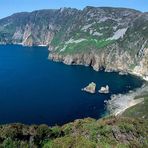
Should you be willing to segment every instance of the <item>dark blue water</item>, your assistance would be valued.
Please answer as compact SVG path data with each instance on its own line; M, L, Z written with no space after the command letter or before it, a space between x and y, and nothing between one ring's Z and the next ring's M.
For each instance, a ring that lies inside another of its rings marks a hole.
M59 124L63 124L74 120L78 118L91 117L96 118L100 118L105 113L105 109L104 100L109 99L111 94L118 93L126 93L129 89L133 89L142 85L142 81L132 76L122 76L115 73L95 72L92 68L80 66L68 66L61 63L56 63L48 60L48 52L47 48L39 47L26 47L11 45L0 45L0 123L9 123L18 122L30 124L36 124L45 123L49 125ZM97 93L93 95L85 92L82 92L81 89L82 88L92 81L96 83L98 89L103 85L108 84L110 88L111 92L110 94L101 94Z

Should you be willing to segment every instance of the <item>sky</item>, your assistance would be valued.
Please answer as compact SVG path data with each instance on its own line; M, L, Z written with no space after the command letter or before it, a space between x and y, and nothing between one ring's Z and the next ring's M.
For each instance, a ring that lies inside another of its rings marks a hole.
M0 0L0 18L2 18L10 15L17 12L27 11L31 12L30 11L42 9L55 9L63 7L70 7L75 8L82 9L87 6L92 6L99 7L103 6L114 7L123 7L136 9L144 12L148 12L148 0Z

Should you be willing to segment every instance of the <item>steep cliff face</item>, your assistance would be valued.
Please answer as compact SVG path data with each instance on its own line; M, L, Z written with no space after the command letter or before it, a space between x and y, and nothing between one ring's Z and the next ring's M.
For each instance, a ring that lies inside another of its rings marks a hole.
M30 46L35 45L45 45L49 46L50 53L49 58L56 61L61 61L67 64L75 64L88 65L92 66L96 71L103 67L108 71L112 70L119 71L125 71L134 73L148 79L148 13L143 13L135 10L123 8L114 8L102 7L98 8L92 7L87 7L82 10L73 9L69 8L64 8L56 10L46 10L36 11L29 13L21 13L15 14L9 17L0 20L0 43L20 43L24 45Z
M6 18L0 20L0 42L3 43L21 43L24 45L30 46L37 45L49 45L51 42L56 32L60 32L59 31L63 25L63 28L65 25L65 28L68 21L73 15L77 15L77 14L79 11L75 9L65 8L66 9L52 10L44 10L36 11L29 13L26 12L13 14L13 15Z
M126 9L104 8L98 8L87 7L83 11L81 16L75 24L73 28L69 34L69 39L63 43L64 42L60 42L50 54L48 58L58 61L62 61L67 64L76 64L91 65L96 71L103 67L108 71L124 71L131 72L144 77L147 78L148 72L148 61L147 63L148 57L147 51L148 41L148 14L139 12L134 10ZM73 33L71 36L71 32Z

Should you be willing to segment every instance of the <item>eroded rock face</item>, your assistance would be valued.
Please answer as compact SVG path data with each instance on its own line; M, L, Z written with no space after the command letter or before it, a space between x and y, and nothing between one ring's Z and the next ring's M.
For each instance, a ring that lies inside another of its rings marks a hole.
M50 53L49 58L55 61L60 61L68 65L75 64L90 66L92 66L94 70L98 71L99 69L103 68L107 71L116 71L129 72L147 78L148 76L148 31L148 13L144 13L132 9L120 8L112 8L102 7L98 8L92 7L87 7L83 10L80 10L68 8L52 10L44 10L36 11L29 13L18 13L8 17L0 20L0 43L4 44L9 43L17 44L20 43L27 46L40 45L44 45L49 46Z
M93 93L91 94L95 93L96 89L96 84L93 82L92 81L89 85L82 89L82 91L85 91L89 93Z
M135 74L143 75L144 77L144 78L148 79L148 48L145 48L143 54L144 54L142 59L141 60L138 65L136 65L133 71L135 72Z
M62 12L58 9L52 10L54 9L48 10L46 10L34 11L30 13L25 12L13 14L13 15L6 18L0 20L0 43L16 43L14 44L20 43L23 45L29 46L38 45L50 45L51 42L55 34L63 28L62 28L72 16L74 16L79 13L79 11L75 9L65 8ZM65 25L66 29L68 28ZM64 32L67 30L63 30Z

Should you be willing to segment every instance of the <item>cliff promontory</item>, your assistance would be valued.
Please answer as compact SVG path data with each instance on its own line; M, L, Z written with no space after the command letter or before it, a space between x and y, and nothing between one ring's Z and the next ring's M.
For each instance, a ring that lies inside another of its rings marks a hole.
M131 9L123 8L97 7L92 7L88 6L82 10L68 8L34 11L30 13L26 12L13 14L13 15L0 20L0 43L3 44L20 44L28 46L39 45L49 46L50 51L49 58L55 61L61 61L68 65L72 64L87 65L91 66L96 70L103 68L107 71L119 71L132 73L141 76L146 79L148 79L148 13L143 13L139 11Z

